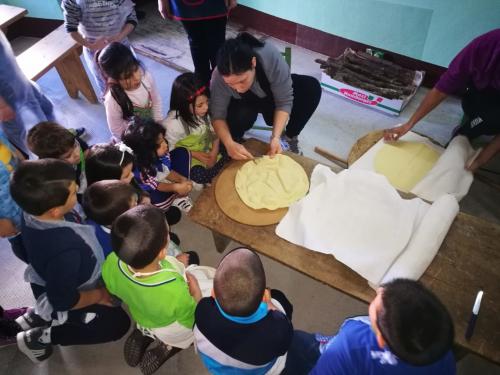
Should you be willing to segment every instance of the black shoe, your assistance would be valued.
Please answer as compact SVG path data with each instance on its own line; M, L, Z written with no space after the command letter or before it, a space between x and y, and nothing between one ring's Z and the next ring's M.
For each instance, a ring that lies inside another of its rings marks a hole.
M24 331L28 330L32 328L41 327L48 327L50 324L50 322L46 321L36 314L33 309L28 309L28 311L22 315L18 317L15 321Z
M147 348L154 340L150 337L143 335L139 329L135 328L127 339L124 346L124 355L126 363L130 366L133 367L137 366L141 361Z
M141 372L145 375L151 375L156 371L171 357L177 353L182 349L178 348L172 347L170 349L164 344L160 342L156 347L146 351L140 364Z
M86 130L84 127L79 127L81 128L72 128L68 129L75 137L80 138L85 134Z
M29 358L35 363L41 362L49 358L53 351L52 344L46 344L39 341L40 338L43 334L45 328L39 327L28 330L21 332L17 334L17 342L19 350L21 351Z
M192 265L192 264L196 265L200 265L200 259L198 254L194 251L187 251L186 254L189 254L189 258L188 265Z
M180 246L180 240L179 238L175 233L171 232L169 233L170 239L173 242L178 246Z

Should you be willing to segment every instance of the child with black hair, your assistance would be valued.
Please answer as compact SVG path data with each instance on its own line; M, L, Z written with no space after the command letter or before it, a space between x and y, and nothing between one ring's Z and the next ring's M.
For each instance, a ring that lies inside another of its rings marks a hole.
M84 194L82 203L84 211L87 216L86 222L94 227L97 238L103 250L103 253L105 258L113 251L111 243L111 226L114 220L120 215L138 204L138 196L134 188L128 182L117 180L102 180L94 183L87 188Z
M79 188L78 193L82 194L87 187L86 168L85 160L89 147L86 142L64 127L54 122L45 121L39 123L29 130L27 140L28 149L41 159L50 158L60 159L69 163L76 169L76 182Z
M139 205L122 214L114 221L111 232L113 251L103 264L103 278L110 293L118 297L126 304L138 328L134 330L125 343L124 353L126 362L131 366L140 365L143 374L151 374L157 369L171 356L181 349L189 347L193 342L194 311L197 303L202 295L197 279L185 271L192 258L185 255L177 257L167 256L169 237L169 228L162 211L151 205ZM159 345L145 352L147 348L156 339ZM165 345L173 347L170 351Z
M190 174L193 181L202 184L210 183L223 167L225 160L219 152L219 140L216 136L211 125L208 112L209 102L209 90L193 73L183 73L175 79L172 88L170 103L170 111L162 124L166 130L166 137L171 149L178 147L184 147L190 151L192 158Z
M89 186L98 181L105 180L120 180L130 184L135 190L138 196L138 203L150 203L150 195L140 187L133 174L134 158L132 149L122 142L114 144L112 143L104 143L93 145L88 152L86 160L87 170L87 179ZM179 208L175 207L170 207L166 210L165 215L170 226L177 224L181 219L182 214ZM180 240L178 236L171 232L170 235L174 243L180 245Z
M349 374L434 375L456 374L455 362L451 350L454 337L454 327L449 313L437 297L417 281L405 279L395 279L381 286L369 307L368 316L349 318L343 323L338 333L332 337L311 334L296 330L287 361L287 374Z
M193 182L189 179L190 173L191 155L187 149L179 147L169 152L169 146L165 138L165 130L161 125L150 119L142 119L136 118L126 130L123 136L123 142L133 150L136 160L134 175L141 188L150 194L151 203L166 212L173 205L186 212L191 209L192 203L188 195L193 187Z
M227 254L220 262L215 275L212 297L202 298L196 307L194 332L197 349L205 366L213 374L232 374L248 372L254 374L280 374L284 367L288 350L293 334L291 319L293 307L281 291L266 289L266 279L262 263L257 254L246 248L236 248Z
M161 97L152 76L147 72L128 47L115 42L105 47L102 51L98 52L97 58L100 68L107 80L107 90L104 101L108 126L115 140L120 140L129 123L134 116L153 119L160 122L163 118Z
M12 176L10 187L12 196L16 202L24 211L21 233L27 256L28 268L25 273L25 278L30 282L36 301L35 308L16 320L24 331L17 335L18 348L35 362L43 361L51 355L54 345L73 345L102 343L117 340L127 332L131 322L121 307L112 307L110 295L101 283L101 265L104 260L101 247L91 226L81 224L78 214L72 211L76 203L77 185L74 180L74 169L69 163L54 158L22 162Z

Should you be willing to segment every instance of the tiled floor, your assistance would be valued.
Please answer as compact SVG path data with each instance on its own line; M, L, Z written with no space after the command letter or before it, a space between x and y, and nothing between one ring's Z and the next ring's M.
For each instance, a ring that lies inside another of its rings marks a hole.
M314 146L320 146L346 158L352 144L366 132L394 125L409 117L427 91L422 89L399 118L390 117L359 106L325 93L316 112L300 138L306 156L325 161L313 152ZM269 284L284 291L295 306L294 325L300 329L333 333L345 317L365 313L367 306L286 267L276 262L263 258ZM93 346L57 348L50 360L40 365L34 365L13 346L0 349L0 374L32 375L58 374L139 374L140 370L127 367L122 358L123 341ZM67 127L85 126L88 130L90 143L105 142L109 137L102 105L91 105L83 99L73 100L68 97L56 72L52 70L39 80L40 86L55 103L58 120ZM22 278L24 266L12 255L7 241L0 241L0 302L2 306L28 305L32 303L31 291ZM215 266L220 258L214 247L209 231L184 218L174 229L181 238L184 249L198 251L204 264ZM462 116L457 99L449 99L423 122L417 129L441 142L446 142L452 129ZM192 68L186 39L179 24L171 23L163 27L156 27L155 34L146 36L163 40L171 65L186 69ZM462 208L477 215L500 222L500 201L498 192L475 181L470 194L461 204ZM157 374L203 374L207 373L192 349L187 349L170 360L159 370ZM143 58L144 65L157 80L166 110L169 101L171 84L178 71L147 58ZM306 73L319 77L319 67L312 61L321 55L293 46L292 71ZM459 363L459 374L500 374L500 368L474 356L468 356ZM148 18L141 23L157 22L149 20L157 17L154 6L148 4ZM139 37L144 38L140 27L132 42L140 43ZM281 49L286 43L270 38ZM239 28L231 25L231 32ZM231 244L229 249L237 245Z

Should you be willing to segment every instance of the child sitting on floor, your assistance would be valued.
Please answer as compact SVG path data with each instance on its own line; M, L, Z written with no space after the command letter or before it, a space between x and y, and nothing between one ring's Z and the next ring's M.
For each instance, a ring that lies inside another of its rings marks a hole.
M90 149L86 158L87 172L87 179L89 186L98 181L116 179L129 183L135 189L138 196L138 203L150 203L150 195L140 187L133 174L134 159L132 149L121 142L116 144L108 143L104 143L93 145ZM168 223L170 227L178 223L182 217L180 209L176 207L169 207L165 214ZM171 232L170 234L172 241L179 246L180 241L177 235Z
M111 234L113 250L103 265L103 278L110 293L118 297L126 304L138 328L134 330L125 343L125 361L131 366L140 365L143 374L151 374L163 364L168 358L179 350L189 347L193 342L192 327L194 323L194 313L197 301L201 298L201 291L196 278L185 271L189 263L189 256L183 255L176 258L167 255L168 241L168 225L161 210L151 205L141 205L131 209L118 217L113 224ZM159 339L158 346L145 352L147 348L155 339ZM169 351L166 345L175 347Z
M152 76L148 73L137 59L127 47L119 43L112 43L98 53L98 62L101 70L107 79L107 90L104 101L108 126L115 140L120 140L129 123L134 116L138 117L154 119L156 121L161 121L163 117L162 108L162 100Z
M74 169L69 163L55 158L22 162L13 174L10 184L12 197L24 212L21 230L22 239L27 255L28 268L25 272L25 279L29 281L36 301L35 308L16 320L24 331L17 335L18 348L36 363L45 360L52 354L53 345L77 345L103 343L120 339L128 330L131 321L121 307L113 307L109 293L101 284L101 265L104 260L101 247L91 226L82 225L78 215L72 211L76 203L76 194L77 186L74 180Z
M316 374L320 375L337 374L353 375L357 374L430 375L441 375L456 374L455 363L451 350L454 334L453 324L449 314L441 302L419 282L405 279L396 279L381 286L369 307L369 316L349 318L344 322L336 336L332 337L311 334L296 330L287 361L287 374Z
M171 149L179 146L187 148L192 154L191 179L196 182L202 184L210 183L223 167L225 160L219 152L219 141L212 127L208 113L209 99L208 88L197 79L193 73L184 73L177 77L173 83L170 102L170 111L162 124L166 130L166 137Z
M185 148L179 147L170 152L165 137L165 129L160 125L152 120L135 118L123 135L123 142L132 149L136 158L136 163L134 169L134 175L141 188L150 194L151 203L166 212L173 204L187 213L191 208L193 204L188 196L193 187L193 182L189 180L191 159L189 151Z
M197 348L203 362L212 374L232 374L248 372L254 374L280 374L285 365L287 351L293 337L293 327L291 322L292 306L281 292L266 290L266 279L262 263L257 254L247 248L237 248L227 254L221 261L216 272L212 297L201 299L196 309L194 334Z
M69 130L54 122L40 122L29 130L27 140L28 148L37 156L41 159L50 158L55 158L69 162L76 169L76 182L78 185L78 194L82 194L87 186L87 182L85 170L85 158L88 152L89 146L83 140L76 136Z

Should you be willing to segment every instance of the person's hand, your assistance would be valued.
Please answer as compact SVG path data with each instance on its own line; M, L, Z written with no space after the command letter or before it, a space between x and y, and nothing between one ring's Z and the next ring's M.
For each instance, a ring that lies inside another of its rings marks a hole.
M217 160L218 154L213 152L209 152L211 153L208 153L208 161L206 162L206 166L209 168L211 168L216 164Z
M226 0L226 6L228 10L231 10L237 6L237 0Z
M113 301L112 297L109 293L105 287L103 287L98 289L101 295L99 301L98 300L97 304L108 306L113 306Z
M401 124L395 127L387 129L384 130L384 140L387 142L394 142L398 140L405 134L413 127L408 121L407 123Z
M168 5L168 0L158 0L158 9L162 18L165 19L171 19L173 18L171 12L169 4Z
M16 115L14 110L13 110L11 106L10 106L4 102L0 105L0 121L9 121L14 119Z
M269 149L267 153L267 155L271 156L272 157L277 154L279 154L283 152L281 145L280 138L278 137L272 137L270 142L269 145Z
M189 289L189 292L191 295L195 300L197 303L202 297L201 290L199 286L198 280L191 274L188 272L186 272L186 276Z
M209 153L203 152L195 152L197 153L192 153L193 157L198 160L205 165L209 166L208 165L210 161L210 157Z
M192 181L188 180L187 180L177 183L176 184L176 193L180 195L181 196L186 196L192 190L193 186L193 185Z
M227 149L228 154L232 159L237 160L248 160L253 159L253 155L242 145L236 142L232 142L226 149Z
M0 220L0 237L4 238L7 237L11 237L19 233L19 231L15 226L12 221L8 219L3 218L1 219Z
M109 42L107 38L102 37L100 38L99 38L92 43L90 43L86 46L91 50L100 50L102 49L109 44Z
M176 259L179 261L184 264L185 267L188 267L189 265L189 254L187 253L182 253L178 255L177 254Z

